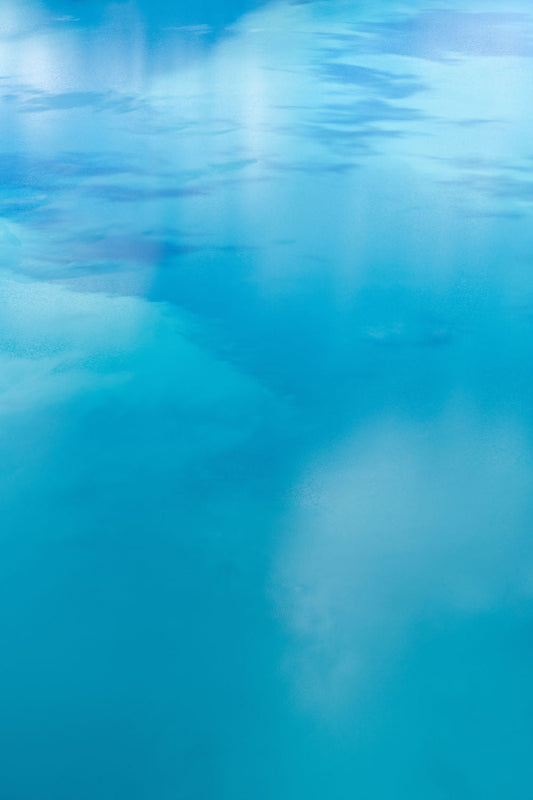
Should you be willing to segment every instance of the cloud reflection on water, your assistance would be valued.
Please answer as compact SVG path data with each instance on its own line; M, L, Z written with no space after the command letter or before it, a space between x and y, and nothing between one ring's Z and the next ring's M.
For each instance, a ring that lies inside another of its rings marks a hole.
M2 456L4 701L0 737L6 753L0 776L6 794L18 798L224 798L467 797L521 796L530 772L530 546L533 292L531 214L530 18L527 11L448 3L442 10L414 1L408 14L395 3L271 3L240 17L241 4L202 8L161 2L75 4L60 1L2 7L0 174L0 406Z

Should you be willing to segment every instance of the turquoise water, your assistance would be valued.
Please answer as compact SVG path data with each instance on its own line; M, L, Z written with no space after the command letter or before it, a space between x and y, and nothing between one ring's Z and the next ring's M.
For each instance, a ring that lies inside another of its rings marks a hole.
M532 739L533 507L533 19L526 5L497 2L330 2L217 3L2 0L0 7L0 797L10 800L493 800L533 797Z

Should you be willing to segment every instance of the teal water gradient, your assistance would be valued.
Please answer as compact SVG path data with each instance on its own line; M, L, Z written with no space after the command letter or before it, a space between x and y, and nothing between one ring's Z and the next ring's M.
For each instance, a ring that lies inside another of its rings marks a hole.
M0 797L11 800L429 800L495 800L532 797L533 447L533 110L533 19L527 6L488 1L203 3L3 0L0 13Z

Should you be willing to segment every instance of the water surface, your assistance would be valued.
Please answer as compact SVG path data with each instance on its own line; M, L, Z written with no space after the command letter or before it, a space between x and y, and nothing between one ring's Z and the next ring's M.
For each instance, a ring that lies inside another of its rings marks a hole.
M0 499L1 539L0 794L11 800L283 800L527 798L532 792L533 425L533 111L533 20L526 6L486 2L289 3L19 2L4 1L0 10Z

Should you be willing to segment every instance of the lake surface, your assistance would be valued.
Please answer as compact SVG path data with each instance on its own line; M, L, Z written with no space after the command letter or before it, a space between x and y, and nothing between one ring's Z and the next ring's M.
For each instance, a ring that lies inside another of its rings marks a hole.
M0 15L0 796L6 800L496 800L533 797L533 102L533 19L526 5L498 2L330 2L218 3L2 0Z

